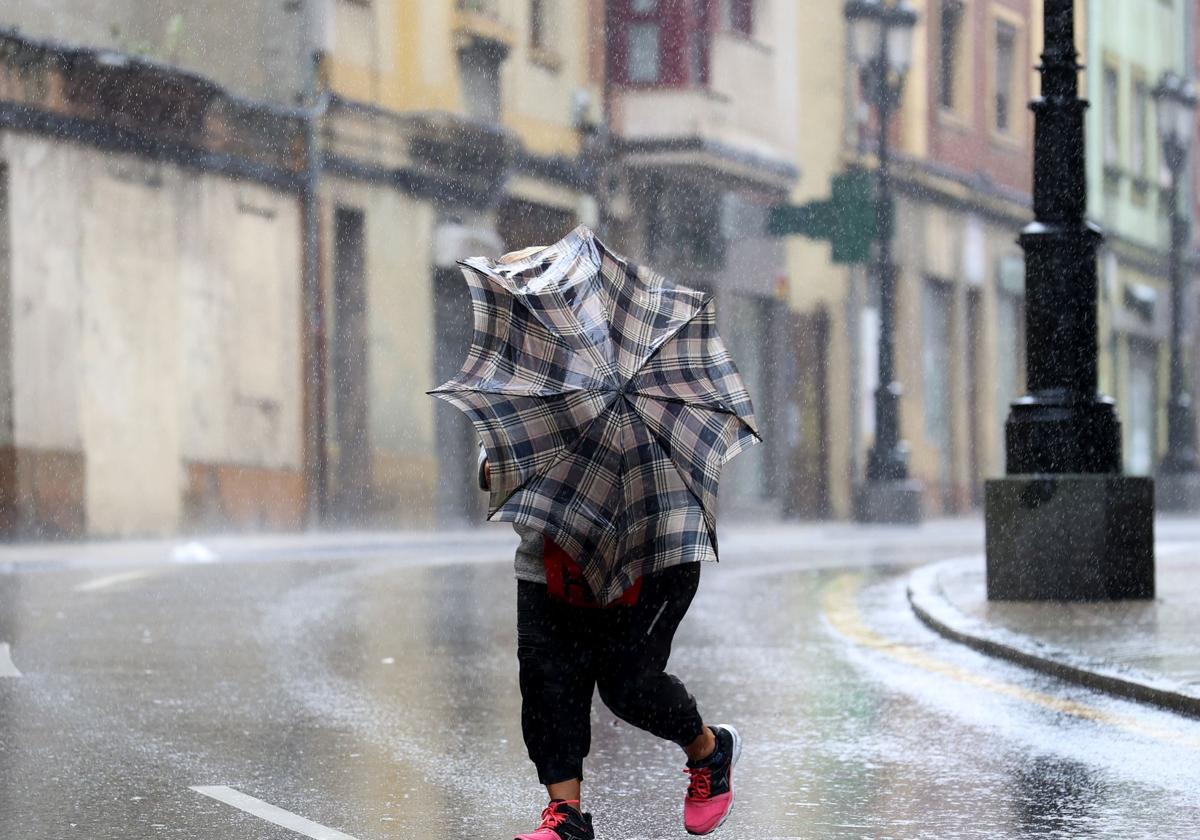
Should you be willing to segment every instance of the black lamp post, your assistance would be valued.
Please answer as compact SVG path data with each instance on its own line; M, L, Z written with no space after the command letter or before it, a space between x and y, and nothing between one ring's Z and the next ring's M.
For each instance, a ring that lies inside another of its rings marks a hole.
M878 342L878 367L879 383L875 393L875 440L867 455L866 482L856 491L856 517L864 521L889 522L919 522L921 518L920 485L908 477L908 450L899 433L899 400L902 390L896 378L894 360L896 267L892 261L893 209L889 165L889 124L899 103L905 77L912 60L913 31L918 16L907 0L848 0L844 11L850 27L853 60L860 70L865 95L877 113L878 153L876 212L877 239L874 271L879 283L880 331Z
M1192 400L1186 384L1186 361L1182 335L1186 278L1180 261L1190 233L1188 214L1179 210L1179 187L1191 147L1197 99L1190 81L1168 71L1152 92L1156 108L1158 131L1169 176L1167 207L1170 230L1169 263L1169 280L1171 288L1171 327L1170 394L1168 406L1168 447L1159 469L1158 498L1161 506L1176 509L1194 509L1200 502L1200 464L1196 444L1196 421Z
M1033 192L1034 219L1022 232L1019 240L1026 256L1027 393L1014 402L1006 425L1006 477L987 481L985 513L988 599L998 600L1101 600L1154 597L1153 479L1121 475L1120 426L1112 399L1098 392L1096 251L1104 235L1085 218L1088 194L1085 166L1084 115L1088 103L1079 98L1073 0L1045 0L1041 95L1030 104L1035 116Z

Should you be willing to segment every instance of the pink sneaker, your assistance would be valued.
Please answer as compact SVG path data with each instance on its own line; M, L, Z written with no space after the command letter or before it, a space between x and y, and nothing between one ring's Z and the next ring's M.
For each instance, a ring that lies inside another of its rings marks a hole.
M728 725L710 726L716 738L717 747L708 758L696 765L689 764L683 771L690 776L690 783L684 803L684 826L688 833L695 835L705 835L711 833L725 821L732 809L734 792L732 774L734 766L740 757L741 739L735 728Z
M579 800L553 800L542 812L540 825L533 832L517 835L513 840L594 840L595 835L592 826L591 815L578 811Z

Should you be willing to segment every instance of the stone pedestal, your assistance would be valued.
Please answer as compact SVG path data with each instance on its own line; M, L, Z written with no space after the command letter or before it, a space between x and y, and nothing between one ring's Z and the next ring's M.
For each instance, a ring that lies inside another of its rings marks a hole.
M855 518L858 522L885 524L919 524L922 520L922 491L920 482L913 479L864 482L855 487Z
M1125 599L1147 599L1154 598L1154 482L1151 478L1106 474L1067 474L1063 475L1017 475L987 481L985 510L987 594L988 600L1093 601Z
M1157 510L1172 512L1200 512L1200 473L1194 472L1160 474L1155 480L1155 502Z

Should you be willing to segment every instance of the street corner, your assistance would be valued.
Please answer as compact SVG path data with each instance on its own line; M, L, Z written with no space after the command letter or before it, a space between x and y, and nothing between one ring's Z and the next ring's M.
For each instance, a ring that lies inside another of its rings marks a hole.
M1192 716L1200 716L1200 684L1186 680L1198 657L1163 656L1164 650L1186 647L1186 631L1172 615L1181 608L1176 599L1165 599L1168 603L1138 601L1091 603L987 600L984 560L981 556L938 561L912 571L907 578L907 599L916 617L941 636L983 653L1102 692Z

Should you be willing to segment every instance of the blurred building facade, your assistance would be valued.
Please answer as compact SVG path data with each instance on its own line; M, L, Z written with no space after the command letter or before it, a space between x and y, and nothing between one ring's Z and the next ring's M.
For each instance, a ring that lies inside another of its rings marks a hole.
M309 44L334 8L334 0L260 0L234 3L223 0L6 0L0 11L0 26L16 27L25 38L55 42L61 46L98 49L145 59L203 76L235 95L283 105L300 104L308 81Z
M1041 28L1032 24L1035 3L1028 0L925 0L913 4L919 13L911 62L890 134L894 155L896 298L896 374L903 388L900 435L911 447L910 473L923 484L925 511L934 515L962 512L978 504L982 478L1003 470L1003 424L1009 403L1023 388L1023 261L1014 237L1030 216L1032 117L1025 107L1034 90L1031 66ZM833 265L828 244L792 239L788 246L793 275L804 278L793 298L811 322L812 340L800 346L803 368L825 372L805 412L815 438L824 429L823 461L810 462L825 475L806 474L816 496L825 491L828 513L844 518L852 513L853 485L863 477L866 454L874 435L879 329L878 286L869 267ZM877 128L849 60L846 24L840 3L819 11L818 26L800 28L801 51L814 56L803 77L806 180L794 196L799 202L829 193L831 178L851 166L874 167Z
M435 3L322 1L301 3L167 4L111 1L54 8L27 1L6 7L0 23L21 27L15 41L47 38L98 63L153 65L165 78L202 80L212 96L289 121L291 136L271 140L293 168L276 218L291 247L286 259L256 255L286 278L286 308L264 304L272 285L235 274L216 254L237 242L262 242L260 227L224 213L221 228L197 234L190 219L178 217L164 240L148 250L121 232L106 239L111 256L142 262L147 275L171 276L170 254L194 237L212 249L187 263L195 281L233 286L241 299L231 302L248 332L244 363L281 348L287 360L273 369L287 408L275 410L272 438L287 451L288 487L247 491L250 499L269 493L292 517L325 524L410 526L479 521L483 500L472 484L473 436L463 417L422 393L455 371L470 338L471 310L456 259L552 242L582 221L633 260L650 262L667 276L714 291L724 331L753 389L769 444L731 468L722 502L736 511L780 513L790 495L796 369L785 349L796 341L781 243L762 235L764 212L796 182L796 58L787 37L798 28L793 3L726 0L687 4L644 0L449 0ZM171 459L155 441L176 425L195 425L207 406L196 400L171 410L168 424L143 403L159 394L154 361L181 358L186 373L211 385L234 381L208 359L176 350L160 333L122 334L133 370L89 368L80 387L103 389L109 375L142 391L116 397L93 437L112 452L76 448L70 468L84 489L63 495L63 507L80 513L58 533L167 533L222 524L252 525L216 503L235 492L227 475L205 476L199 498L188 488L186 458ZM255 463L253 418L234 416L223 464L248 468ZM8 243L14 288L22 282L21 255L36 240L15 226ZM16 390L25 404L48 415L62 414L65 396ZM118 472L143 464L153 482L99 482L101 464ZM273 324L295 325L287 341L251 326L265 306ZM81 261L72 305L85 306L94 262ZM164 201L190 207L196 198L170 180L157 188ZM19 508L29 490L23 469L10 470L9 496ZM156 159L169 138L141 135L140 158ZM16 378L33 378L41 357L14 355ZM36 195L19 179L5 197L17 209ZM105 504L140 512L102 525ZM189 318L185 326L201 333L213 325ZM32 428L18 413L8 428ZM112 292L129 291L116 271ZM59 241L65 260L78 245ZM172 97L174 80L155 95ZM114 158L101 149L97 166Z
M220 522L243 527L298 527L303 521L302 495L299 200L299 123L289 116L230 97L207 79L156 63L0 33L0 533L28 536L114 535L173 532L187 523Z
M784 239L788 277L787 298L797 320L796 362L798 373L798 408L794 420L798 440L792 467L795 477L790 514L806 518L847 517L852 507L852 488L860 455L857 413L861 403L853 373L863 362L856 342L861 271L833 262L830 244L795 236ZM842 3L811 4L793 30L797 54L805 57L798 78L799 86L795 158L803 163L803 172L788 199L798 205L827 199L833 179L854 160L857 136L847 68L847 31Z
M186 263L201 296L221 297L205 284L226 285L249 343L225 351L287 396L282 408L237 385L237 377L175 346L176 330L211 327L175 310L167 322L136 311L99 313L113 324L128 316L143 330L121 333L131 372L101 361L78 373L78 387L112 395L102 424L88 427L103 452L77 447L64 470L75 472L62 506L79 514L57 533L159 533L252 522L189 515L186 486L160 437L174 438L213 407L199 401L151 406L162 378L148 369L179 360L197 379L236 391L236 399L273 413L271 437L301 481L256 493L284 498L303 515L285 523L420 525L476 519L482 502L472 480L473 440L461 417L443 414L423 392L459 365L470 335L470 307L455 259L557 237L590 213L581 175L581 126L600 121L603 48L588 50L590 27L601 27L603 8L596 4L503 2L317 2L162 7L148 2L113 2L51 10L37 3L5 7L0 23L22 27L13 44L33 43L28 32L86 43L87 47L47 47L103 65L157 67L158 78L104 81L96 98L161 98L159 111L169 111L194 77L207 95L291 120L291 137L262 137L271 152L291 156L286 208L257 208L286 233L288 252L276 256L261 224L247 223L233 211L214 213L215 231L178 214L208 205L170 178L155 186L162 201L181 208L174 219L129 195L127 204L161 220L161 241L131 239L137 227L97 237L112 259L131 262L111 272L112 294L135 292L137 268L148 278L171 276L171 258L189 239L208 249ZM12 404L54 418L71 417L74 395L32 392L54 339L46 337L25 352L20 333L14 339ZM77 284L58 295L71 307L85 307L105 267L60 225L42 235L63 260L51 269ZM16 429L17 466L2 471L11 508L21 508L30 498L22 437L50 433L16 413L4 427ZM7 242L12 306L21 307L24 253L40 250L32 232L13 224ZM40 195L23 180L21 139L7 139L10 219ZM136 31L153 34L164 20L180 32L170 51L151 43L143 50L191 69L119 53ZM24 55L17 55L3 99L10 110L26 109ZM174 139L137 127L136 158L157 159ZM223 254L242 242L265 276L244 275ZM250 418L235 417L227 431L236 449L260 433ZM140 513L108 523L97 511L108 504ZM98 483L102 467L122 473L126 481ZM38 533L15 513L8 531ZM261 18L284 21L280 29L243 25ZM101 168L117 158L105 148L94 164ZM122 130L124 114L99 114ZM17 312L18 333L30 321ZM127 481L141 468L148 480ZM59 187L68 202L71 180ZM54 79L38 88L55 93Z
M1105 244L1099 258L1099 316L1101 389L1116 399L1122 426L1124 469L1131 474L1153 475L1165 451L1170 354L1171 292L1166 270L1170 239L1167 194L1169 178L1157 129L1152 91L1167 70L1187 77L1191 66L1190 36L1196 4L1183 2L1134 4L1113 0L1090 0L1087 30L1087 95L1092 105L1087 116L1089 215L1105 232ZM1192 200L1185 179L1181 206L1188 207Z
M473 477L475 440L469 423L451 407L435 402L423 392L456 372L470 342L471 304L456 259L552 242L594 211L583 170L583 127L601 121L598 57L585 48L597 10L587 4L466 1L418 4L386 1L368 4L338 2L319 66L318 87L331 95L322 124L323 177L320 190L321 286L324 296L320 341L325 345L323 450L328 453L327 469L315 489L325 497L322 519L328 523L393 525L465 524L479 521L484 510Z
M850 64L842 2L796 4L790 0L250 0L244 4L138 0L13 1L0 9L0 26L20 26L0 41L0 359L0 534L165 534L222 527L427 526L480 522L485 499L473 488L474 434L461 414L423 393L456 371L472 331L469 298L456 259L551 243L582 221L627 257L715 295L719 324L752 391L767 442L732 461L722 483L722 516L847 517L873 434L878 318L877 285L866 267L833 264L828 243L764 235L769 207L828 197L832 178L852 167L874 167L875 130ZM920 15L913 59L892 133L897 204L897 350L902 426L931 515L964 512L978 504L982 478L1003 473L1003 430L1009 402L1023 391L1024 267L1015 236L1030 217L1033 68L1040 50L1042 0L912 0ZM1163 445L1168 311L1158 145L1143 86L1192 55L1193 2L1154 2L1146 15L1119 0L1078 0L1080 49L1087 63L1093 214L1110 235L1102 263L1102 388L1118 397L1131 470Z
M1192 239L1186 264L1186 276L1192 279L1185 296L1184 344L1191 349L1190 370L1190 392L1194 405L1200 398L1200 283L1195 282L1200 269L1200 230L1197 225L1200 215L1200 167L1197 163L1197 154L1191 155L1189 184L1191 193L1190 216ZM1200 80L1200 2L1196 2L1191 12L1190 39L1185 54L1191 61L1191 78ZM1200 110L1197 111L1195 137L1200 137Z
M913 69L905 86L899 129L902 160L898 166L897 247L902 276L897 313L897 371L906 395L902 412L902 436L912 447L912 473L925 487L925 508L931 515L960 513L980 504L983 477L1003 473L1003 429L1009 403L1023 391L1023 258L1015 236L1031 217L1032 117L1026 106L1036 89L1031 58L1040 51L1040 6L1029 0L928 0L920 10ZM872 292L868 292L864 332L869 332ZM863 376L864 394L876 385Z
M1042 0L913 0L919 15L913 61L892 135L900 158L893 167L898 196L895 246L901 275L898 286L896 355L898 378L903 387L901 436L911 445L911 472L925 487L925 509L932 514L960 513L978 506L982 480L1004 472L1004 424L1009 404L1024 389L1024 263L1015 237L1030 218L1032 116L1025 104L1039 89L1034 65L1041 50ZM1132 3L1078 0L1076 33L1090 106L1087 130L1091 216L1107 233L1100 268L1101 389L1116 398L1123 425L1126 470L1144 475L1153 471L1164 452L1169 350L1170 296L1166 281L1165 175L1149 92L1166 69L1184 73L1195 60L1195 3ZM827 245L795 238L788 241L789 274L802 279L792 296L804 317L814 318L811 341L798 343L801 369L824 370L820 401L804 407L809 429L825 429L821 476L805 473L810 494L827 493L829 512L840 517L851 514L851 490L873 436L878 320L875 283L866 268L834 265ZM861 98L847 54L843 9L831 7L807 13L797 41L806 56L801 92L805 177L792 195L797 203L828 194L831 177L856 163L872 168L875 127ZM826 93L840 83L844 91L841 115ZM835 65L846 75L842 82L826 71Z
M719 326L754 399L764 441L733 460L722 476L721 507L723 517L781 517L796 492L795 451L799 442L795 420L800 408L796 359L797 323L787 298L789 283L783 243L764 234L768 208L785 199L798 178L797 148L800 58L791 41L801 15L795 3L734 1L678 3L665 0L611 0L607 5L607 104L609 139L609 176L616 189L605 200L605 227L611 244L636 260L647 262L669 278L713 293Z

